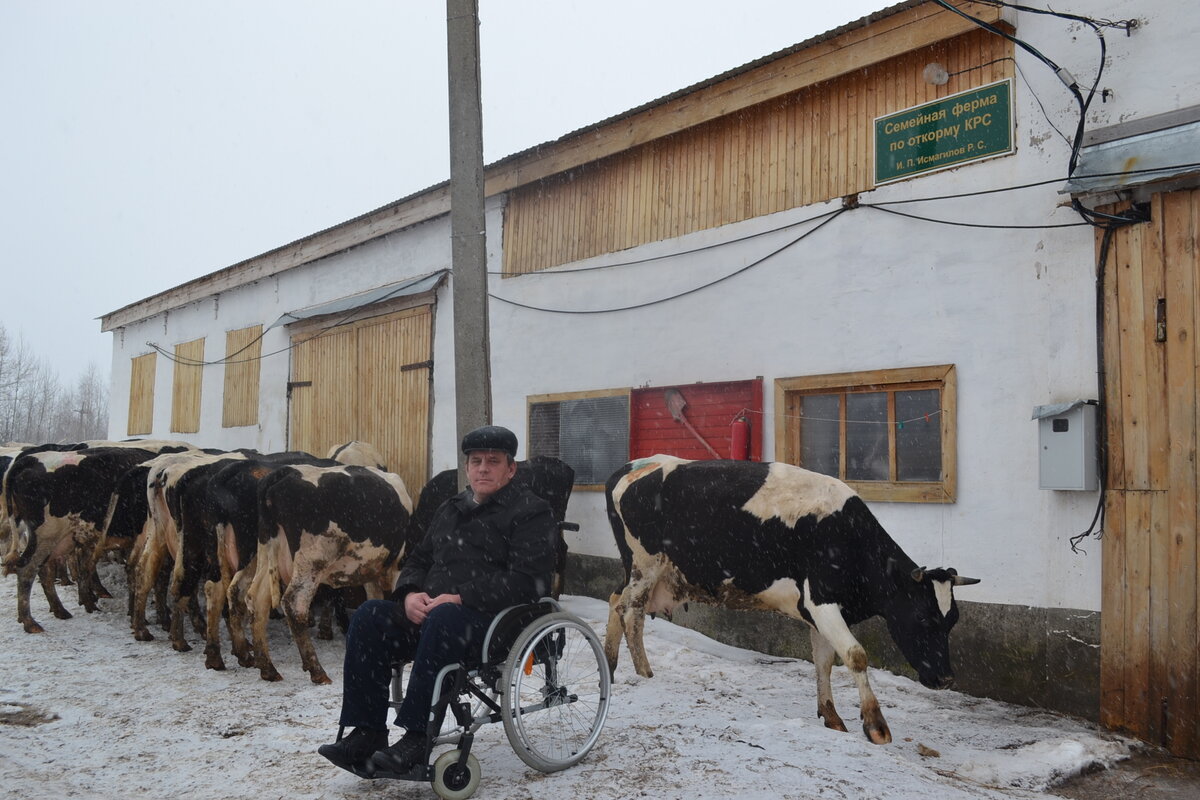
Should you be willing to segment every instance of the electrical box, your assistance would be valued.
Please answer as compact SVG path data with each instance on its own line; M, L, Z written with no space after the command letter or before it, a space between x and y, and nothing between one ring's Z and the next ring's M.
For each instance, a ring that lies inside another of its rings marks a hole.
M1097 405L1095 401L1079 401L1034 407L1033 418L1038 421L1039 461L1039 489L1092 491L1098 489L1097 450L1096 436L1097 424Z

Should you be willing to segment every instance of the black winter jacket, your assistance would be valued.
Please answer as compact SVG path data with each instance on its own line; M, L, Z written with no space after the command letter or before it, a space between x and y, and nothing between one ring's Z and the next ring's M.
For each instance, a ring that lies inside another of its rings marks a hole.
M404 562L391 599L401 603L410 592L423 591L432 596L449 593L461 595L464 606L486 613L495 613L511 605L536 601L548 593L556 558L557 525L549 505L530 491L507 484L480 505L475 507L470 488L448 500L435 512L424 537Z

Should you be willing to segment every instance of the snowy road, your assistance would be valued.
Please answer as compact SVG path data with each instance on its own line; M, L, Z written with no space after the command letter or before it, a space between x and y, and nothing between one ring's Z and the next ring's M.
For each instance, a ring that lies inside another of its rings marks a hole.
M732 648L663 621L647 621L646 647L657 676L650 680L635 676L623 647L606 731L586 761L562 773L543 775L529 769L512 753L500 724L481 729L474 750L484 768L479 800L613 800L636 797L697 800L764 798L1046 798L1045 787L1095 761L1110 763L1127 755L1128 743L1073 719L948 692L935 692L888 673L872 672L872 681L896 741L875 747L860 734L827 731L816 716L813 665ZM119 599L102 601L102 612L63 621L52 618L36 585L32 611L48 632L26 635L15 619L15 578L0 579L0 796L29 798L218 799L354 800L434 798L428 784L362 781L331 766L314 752L336 734L342 643L316 641L318 652L335 685L315 686L308 681L282 622L272 623L272 655L285 680L269 684L228 656L229 672L204 670L201 638L191 633L192 653L176 653L165 639L138 643L130 636L119 573L108 571L104 578ZM848 724L857 717L857 694L844 668L834 670L835 699ZM570 597L565 605L600 630L607 606L590 598ZM60 592L69 610L77 611L73 586Z

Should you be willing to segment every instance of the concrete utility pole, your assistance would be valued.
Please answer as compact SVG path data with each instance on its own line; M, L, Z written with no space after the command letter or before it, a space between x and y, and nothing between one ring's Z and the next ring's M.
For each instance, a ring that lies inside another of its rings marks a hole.
M487 284L486 228L484 206L478 1L474 0L447 0L447 16L453 301L455 357L456 417L458 441L470 430L491 422L490 355ZM465 471L460 457L459 484L466 486Z

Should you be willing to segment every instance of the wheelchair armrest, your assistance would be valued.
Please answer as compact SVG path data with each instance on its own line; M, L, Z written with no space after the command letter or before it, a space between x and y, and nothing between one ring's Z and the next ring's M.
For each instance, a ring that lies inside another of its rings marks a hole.
M494 617L483 640L480 659L482 664L490 663L492 646L502 646L505 652L497 655L505 656L515 637L530 621L560 609L559 603L551 598L544 598L537 603L517 605L505 608Z

